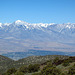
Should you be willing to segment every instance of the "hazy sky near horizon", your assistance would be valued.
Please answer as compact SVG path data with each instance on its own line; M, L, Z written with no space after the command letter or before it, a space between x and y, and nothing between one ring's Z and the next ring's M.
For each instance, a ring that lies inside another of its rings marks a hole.
M41 23L39 22L48 23L66 23L70 22L71 23L75 23L75 0L0 0L0 22L3 23L7 23L5 22L10 23L11 23L17 20L21 20L31 23Z

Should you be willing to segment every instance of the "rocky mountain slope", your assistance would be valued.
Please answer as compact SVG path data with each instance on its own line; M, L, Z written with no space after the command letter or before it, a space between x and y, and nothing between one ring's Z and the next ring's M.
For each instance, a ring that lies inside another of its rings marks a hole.
M41 64L47 62L48 60L52 60L51 61L55 59L57 57L59 57L59 59L66 59L70 57L68 56L57 55L53 55L41 56L33 56L25 58L15 61L11 59L4 56L1 56L0 54L0 73L2 73L9 69L14 67L17 68L18 68L24 65L35 64L36 63L37 64Z
M51 24L45 23L29 23L19 20L16 21L12 23L0 23L0 54L6 54L12 52L29 52L31 50L40 50L51 51L55 51L70 52L75 52L75 23L67 23L61 24L49 23Z

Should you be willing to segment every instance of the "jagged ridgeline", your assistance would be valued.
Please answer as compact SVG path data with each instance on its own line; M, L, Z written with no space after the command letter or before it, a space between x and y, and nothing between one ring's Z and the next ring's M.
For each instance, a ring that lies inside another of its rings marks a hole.
M9 69L14 67L17 68L18 68L24 65L35 64L42 64L48 61L49 60L53 61L53 58L54 60L57 56L59 59L66 59L70 57L68 56L57 55L53 55L41 56L32 56L25 58L15 61L11 59L4 56L1 56L0 54L0 73L2 73Z

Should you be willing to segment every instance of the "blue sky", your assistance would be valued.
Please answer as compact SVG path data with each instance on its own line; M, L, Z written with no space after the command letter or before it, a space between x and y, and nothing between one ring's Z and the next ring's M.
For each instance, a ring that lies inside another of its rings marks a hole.
M37 23L41 22L46 23L66 23L70 22L71 23L75 23L75 0L0 0L0 22L4 23L8 22L9 23L13 22L17 20L21 20L31 23Z

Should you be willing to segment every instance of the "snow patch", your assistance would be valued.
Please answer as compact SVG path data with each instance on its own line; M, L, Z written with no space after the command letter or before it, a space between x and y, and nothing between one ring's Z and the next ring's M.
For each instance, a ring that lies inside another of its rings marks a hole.
M0 27L2 27L2 23L0 23Z
M68 25L65 27L70 29L71 27Z

